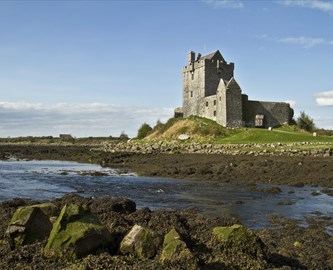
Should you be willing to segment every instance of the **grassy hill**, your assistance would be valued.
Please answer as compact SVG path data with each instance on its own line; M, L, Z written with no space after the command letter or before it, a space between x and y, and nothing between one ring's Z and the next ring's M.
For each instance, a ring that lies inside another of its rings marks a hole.
M331 144L333 144L333 136L319 136L315 137L310 133L304 131L295 126L284 125L272 130L256 128L248 128L230 129L222 127L215 122L211 120L199 117L192 116L184 119L182 118L171 118L166 124L158 124L144 140L158 140L163 139L168 140L173 139L177 139L180 134L185 134L189 135L192 141L209 142L215 143L230 144L257 143L270 143L279 142L284 143L307 142L321 142Z

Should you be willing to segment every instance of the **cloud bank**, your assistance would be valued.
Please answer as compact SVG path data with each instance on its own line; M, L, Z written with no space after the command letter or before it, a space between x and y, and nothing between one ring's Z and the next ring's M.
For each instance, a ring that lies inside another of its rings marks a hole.
M57 136L61 133L69 133L76 137L97 136L118 136L123 131L131 137L136 136L138 128L145 122L153 126L158 120L165 121L173 115L173 108L150 108L128 107L123 107L107 104L98 103L82 104L72 104L66 103L50 104L17 102L0 102L0 137L5 137L9 136L13 137L20 136L49 136L47 135Z
M212 6L215 8L233 8L237 9L240 8L244 8L244 5L242 1L236 0L203 0L201 1Z
M288 44L297 45L307 49L320 45L333 45L333 40L328 40L323 38L315 37L309 37L299 36L291 37L293 36L285 37L270 37L269 35L265 34L257 37L260 39L267 40L272 42Z
M283 0L278 2L286 6L295 6L312 9L318 10L320 11L333 13L333 2L329 1L317 0Z
M306 37L300 36L302 37L293 37L277 38L276 41L282 43L292 44L299 45L305 48L309 48L319 45L327 43L327 42L325 39L321 38L312 38Z
M315 95L316 103L320 106L333 106L333 91L327 91L323 92L320 92L316 94Z

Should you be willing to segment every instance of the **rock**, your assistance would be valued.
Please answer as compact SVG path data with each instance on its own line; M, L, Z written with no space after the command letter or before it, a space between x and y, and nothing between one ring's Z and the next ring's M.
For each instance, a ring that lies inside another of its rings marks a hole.
M181 237L178 232L174 228L165 235L163 245L163 249L160 258L160 263L168 265L173 265L174 264L178 266L182 265L180 269L197 269L197 261L189 249L184 241L182 241Z
M178 139L182 141L184 141L190 139L190 136L185 134L182 134L178 136Z
M215 227L212 232L215 237L226 246L226 248L232 252L241 252L253 258L266 259L268 258L268 249L258 236L254 233L242 225L236 224L229 227Z
M136 203L133 201L129 199L120 197L121 198L104 197L97 200L94 200L91 204L89 208L94 209L95 213L103 213L111 211L124 214L132 213L136 211Z
M13 241L16 246L30 244L48 237L50 232L52 228L52 224L50 218L56 214L57 208L54 204L50 203L43 203L45 204L40 204L22 207L18 208L15 212L11 220L6 232L10 237Z
M64 206L57 220L54 224L46 245L44 249L44 253L49 256L56 255L64 251L69 251L68 256L80 257L88 254L111 243L111 234L99 222L96 217L91 214L88 210L81 206L73 204Z
M120 245L120 252L124 254L133 253L137 256L141 258L151 258L155 256L162 242L160 237L150 230L142 227L138 225L134 225L130 232L125 236Z

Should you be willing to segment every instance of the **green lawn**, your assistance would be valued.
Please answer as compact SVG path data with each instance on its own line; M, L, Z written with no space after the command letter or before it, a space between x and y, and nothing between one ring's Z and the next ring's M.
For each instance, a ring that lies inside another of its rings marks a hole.
M216 142L226 144L258 143L274 143L278 142L283 143L308 142L321 142L329 144L333 144L333 137L323 136L319 136L315 137L308 133L303 132L298 130L294 132L293 127L286 126L282 126L284 127L273 129L271 132L267 129L259 129L253 128L243 129L239 129L237 133L223 138L218 138Z

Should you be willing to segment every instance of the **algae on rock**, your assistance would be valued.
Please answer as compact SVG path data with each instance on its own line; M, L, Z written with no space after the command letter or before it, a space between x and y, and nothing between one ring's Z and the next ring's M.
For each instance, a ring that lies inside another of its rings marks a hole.
M250 256L254 258L267 259L267 248L265 245L257 235L242 225L236 224L229 227L215 227L212 232L215 237L220 241L225 244L228 250L235 252L241 252Z
M50 220L51 216L56 213L56 206L52 203L42 203L44 204L39 204L22 207L18 208L15 212L11 220L6 232L14 242L14 244L18 246L23 245L30 244L48 237L50 232L52 228L52 224Z
M186 244L181 238L180 234L174 229L172 229L165 235L163 245L163 249L160 258L160 262L164 265L173 265L171 264L181 265L182 269L197 269L197 261L191 252L188 248Z
M88 254L99 248L107 246L111 241L111 236L105 227L100 224L96 217L91 214L90 211L79 205L72 204L70 205L65 205L62 210L57 220L54 224L47 243L44 249L44 253L47 255L55 255L65 251L71 251L67 254L71 254L75 257L80 257Z
M120 245L120 249L121 253L125 254L129 253L133 253L141 258L151 258L155 256L161 244L161 238L149 229L144 228L138 225L134 225L130 232L125 236Z

